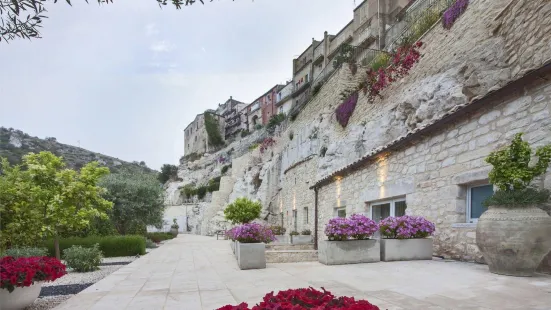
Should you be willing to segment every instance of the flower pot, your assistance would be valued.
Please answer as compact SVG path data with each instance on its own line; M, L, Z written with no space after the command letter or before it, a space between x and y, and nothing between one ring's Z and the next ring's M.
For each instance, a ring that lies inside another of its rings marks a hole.
M274 243L282 243L286 244L290 243L290 236L288 235L275 235L276 241L275 239Z
M173 236L175 238L177 237L179 232L178 233L178 228L172 228L171 227L170 232Z
M5 310L21 310L31 305L38 297L40 293L42 285L42 282L37 282L32 285L28 287L16 287L11 293L6 289L0 289L0 309Z
M433 238L423 238L421 239L381 239L381 244L380 248L381 258L382 261L398 261L421 260L432 260L433 248Z
M238 264L241 270L254 269L262 269L266 268L266 259L265 254L266 248L265 243L238 243L236 248Z
M476 232L476 243L489 267L490 272L503 275L520 276L532 276L538 266L551 249L551 217L543 210L535 206L516 207L506 206L490 206L488 210L482 214L478 221Z
M319 262L326 265L331 265L354 264L361 263L380 262L380 241L373 239L368 239L366 240L329 241L322 241L319 245L318 254Z
M312 236L310 235L294 235L292 236L291 237L291 243L294 244L309 244L313 243L312 240Z

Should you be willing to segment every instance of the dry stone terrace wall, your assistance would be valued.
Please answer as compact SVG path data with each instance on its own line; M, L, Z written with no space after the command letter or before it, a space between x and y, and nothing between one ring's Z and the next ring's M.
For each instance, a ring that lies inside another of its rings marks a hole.
M489 153L505 145L519 132L525 132L524 139L534 147L551 143L551 83L547 82L532 89L526 89L524 95L500 100L496 106L484 108L472 115L457 120L433 135L427 136L410 147L383 155L350 175L320 189L319 194L319 222L323 224L318 227L319 241L326 237L323 233L324 223L334 216L334 209L338 206L346 206L347 214L358 213L370 214L369 202L390 198L405 197L407 204L407 214L424 216L436 224L437 230L435 235L434 250L436 254L458 259L481 261L481 256L475 243L475 224L466 224L466 190L469 185L487 182L490 166L483 160ZM540 182L547 188L551 190L551 170Z

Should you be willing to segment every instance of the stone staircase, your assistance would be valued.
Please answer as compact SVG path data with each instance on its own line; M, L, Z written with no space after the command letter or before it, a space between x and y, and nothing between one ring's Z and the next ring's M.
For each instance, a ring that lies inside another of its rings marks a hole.
M214 233L219 228L216 224L221 221L225 221L222 211L228 202L230 196L233 190L233 187L235 183L235 179L229 176L222 176L220 181L220 185L219 190L212 193L212 199L208 208L206 208L203 218L208 220L203 221L201 227L201 232L206 235Z
M314 244L302 244L298 245L288 244L266 244L266 263L284 263L301 262L318 261L318 251L314 249Z

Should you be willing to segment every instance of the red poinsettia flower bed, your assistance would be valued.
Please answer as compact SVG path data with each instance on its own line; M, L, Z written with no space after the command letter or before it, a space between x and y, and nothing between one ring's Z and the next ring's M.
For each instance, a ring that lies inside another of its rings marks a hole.
M269 293L264 297L262 302L251 308L249 308L247 303L242 303L236 306L227 305L217 310L301 310L305 309L318 310L343 309L344 310L379 310L379 308L365 300L356 300L352 297L336 297L330 292L322 288L323 291L319 291L310 287L311 288L293 289L278 292L275 296L273 292Z
M66 266L59 261L58 259L49 257L23 257L16 259L9 256L7 257L3 257L0 261L0 289L7 289L10 293L17 287L27 287L32 285L33 283L41 281L53 281L61 277L66 274Z

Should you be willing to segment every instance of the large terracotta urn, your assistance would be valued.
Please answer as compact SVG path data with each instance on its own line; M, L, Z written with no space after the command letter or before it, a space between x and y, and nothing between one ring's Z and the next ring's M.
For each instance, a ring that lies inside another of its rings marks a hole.
M488 210L482 214L478 221L476 232L476 242L488 265L490 272L503 275L518 276L532 276L543 259L551 250L551 217L543 210L535 206L490 206Z
M28 287L16 287L11 293L6 289L0 289L0 310L20 310L24 309L32 304L38 298L41 291L42 282L36 282Z

